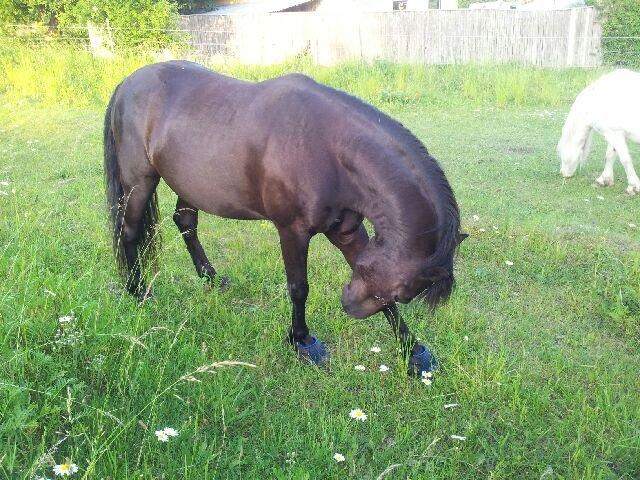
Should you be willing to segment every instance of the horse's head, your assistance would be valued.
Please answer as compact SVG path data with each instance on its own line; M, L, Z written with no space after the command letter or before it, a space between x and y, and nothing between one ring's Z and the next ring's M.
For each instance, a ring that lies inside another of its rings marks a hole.
M591 140L589 133L578 138L571 129L566 126L563 130L563 134L557 146L557 151L561 161L561 174L566 178L572 177L575 173L578 167L585 163L586 158L589 152Z
M456 247L467 235L456 232L453 239L441 239L437 249L429 255L409 255L405 252L395 252L387 246L372 239L357 259L350 283L343 288L342 297L342 305L347 314L357 318L365 318L380 311L387 305L394 302L406 304L420 295L432 308L448 298L452 290L454 282L453 269L453 257Z

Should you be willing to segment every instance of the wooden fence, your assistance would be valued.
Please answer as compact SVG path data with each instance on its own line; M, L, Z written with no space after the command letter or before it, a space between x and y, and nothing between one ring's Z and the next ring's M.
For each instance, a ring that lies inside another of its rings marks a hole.
M343 16L321 12L226 16L204 15L182 16L181 27L189 32L192 45L198 55L212 61L232 60L249 64L269 64L283 61L296 55L307 54L318 64L328 65L347 60L368 60L383 59L395 62L437 64L482 63L509 63L554 67L593 67L601 64L601 29L593 8L579 8L567 10L539 11L505 10L432 10L424 12L395 12L351 14Z

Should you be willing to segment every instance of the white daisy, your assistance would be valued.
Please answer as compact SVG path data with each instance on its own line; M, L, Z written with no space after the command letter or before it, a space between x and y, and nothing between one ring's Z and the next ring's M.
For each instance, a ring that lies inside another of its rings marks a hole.
M374 353L379 353L381 352L381 348L378 346L375 346L371 347L370 351Z
M54 466L53 469L54 474L58 476L69 476L78 471L78 468L76 464L66 462L68 463L59 464Z
M62 316L58 318L58 322L61 324L68 323L72 322L75 318L73 314L69 315Z
M628 226L631 228L636 228L636 224L632 223L628 223Z
M486 229L485 228L481 228L480 227L479 232L482 233L486 232Z
M473 216L473 220L478 221L480 220L480 217L476 214L474 215Z
M333 456L334 460L338 463L340 463L345 461L345 456L339 453L335 453Z
M360 371L365 371L366 369L367 368L363 365L356 365L354 368L355 370Z
M350 411L350 417L355 420L363 421L363 422L367 419L367 415L364 412L364 411L358 408L359 409L354 409Z
M178 431L173 428L169 427L165 427L163 430L165 434L169 437L177 437L179 433L178 432Z
M458 404L456 403L449 403L451 404L446 404L444 405L444 409L449 409L458 407Z
M455 440L464 441L466 440L466 437L464 436L455 435L451 435L451 438Z
M389 367L383 364L379 366L379 371L382 372L387 372L389 369Z
M506 262L505 260L505 264L508 266L512 266L515 264L511 261L507 260Z
M155 434L159 442L168 442L169 438L169 437L165 431L163 430L157 430L159 431L155 431Z

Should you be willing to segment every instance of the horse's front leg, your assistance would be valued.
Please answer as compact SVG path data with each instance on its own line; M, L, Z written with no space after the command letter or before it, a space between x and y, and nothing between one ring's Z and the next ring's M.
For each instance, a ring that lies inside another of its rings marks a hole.
M413 376L423 376L431 372L438 366L438 362L430 351L424 345L420 344L411 332L401 316L395 303L391 303L384 308L383 312L392 328L394 334L401 344L401 351L404 357L408 359L409 374Z
M297 351L300 358L305 359L315 364L323 364L328 361L329 355L324 344L310 334L305 320L305 305L309 289L307 277L307 261L310 236L306 229L291 227L282 228L278 228L287 279L287 285L292 304L292 323L289 332L289 340Z
M414 375L421 375L425 372L431 372L437 365L436 360L426 347L418 343L401 316L395 303L391 303L384 308L383 312L393 330L395 337L400 341L402 354L409 361L409 374ZM354 230L348 225L342 225L325 233L328 239L341 251L349 265L353 269L358 256L368 243L369 239L365 226L361 224Z

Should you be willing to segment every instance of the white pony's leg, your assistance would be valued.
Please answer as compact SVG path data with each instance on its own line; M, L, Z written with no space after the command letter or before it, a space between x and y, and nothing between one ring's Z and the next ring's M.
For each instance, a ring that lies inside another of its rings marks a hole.
M608 144L605 157L605 164L604 169L601 175L596 179L596 183L600 186L604 187L614 185L614 175L613 166L615 161L616 153L614 148L609 142Z
M625 138L623 134L616 133L605 136L608 142L613 145L626 172L628 183L627 193L633 195L640 192L640 180L635 171Z

